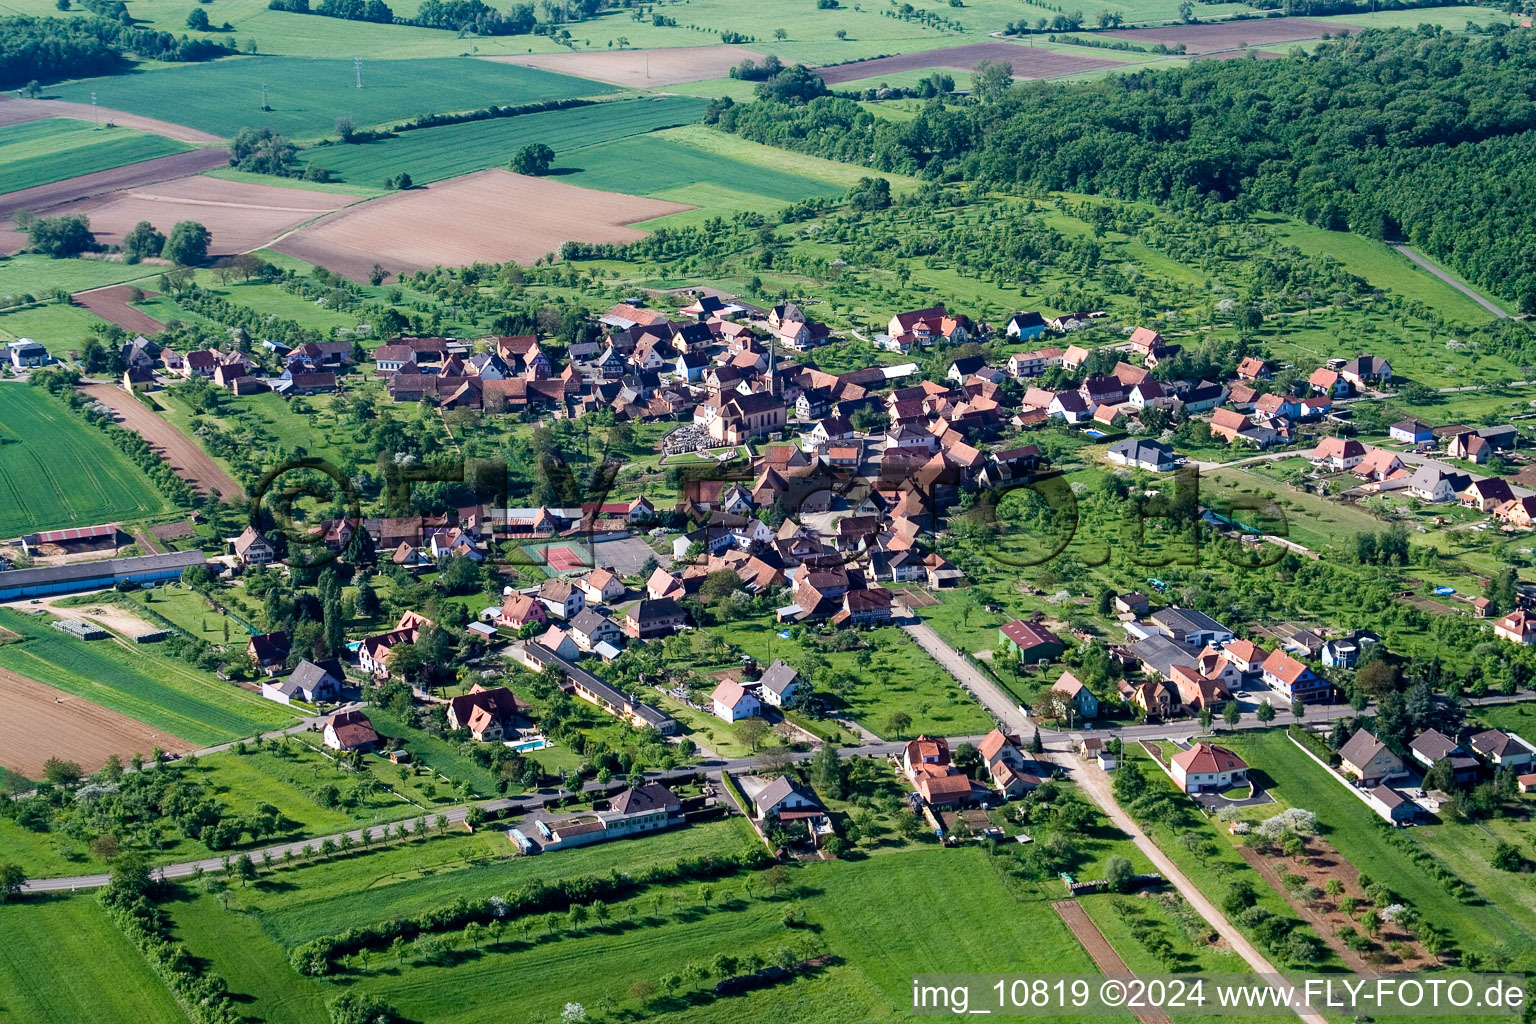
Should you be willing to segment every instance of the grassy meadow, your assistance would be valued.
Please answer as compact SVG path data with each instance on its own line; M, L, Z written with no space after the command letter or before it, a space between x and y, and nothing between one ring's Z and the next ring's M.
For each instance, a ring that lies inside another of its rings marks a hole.
M93 895L84 893L30 900L23 904L0 905L0 976L0 1021L17 1024L121 1024L126 1021L163 1022L185 1021L184 1011L140 954L113 923Z
M420 185L491 167L505 167L519 148L530 143L544 143L556 151L556 174L564 181L572 150L698 120L706 101L689 97L662 97L609 102L591 106L409 131L393 138L365 144L328 146L309 150L301 157L309 164L322 167L349 184L375 185L385 178L405 171Z
M89 122L67 118L50 118L42 120L0 127L0 192L11 192L184 151L192 147L166 137L120 127L96 130Z
M0 538L38 530L93 525L114 520L132 519L167 511L171 506L141 472L103 435L42 390L15 383L0 383L0 496Z
M614 91L611 86L540 70L485 61L449 58L404 61L367 59L362 64L363 88L356 88L354 60L245 56L212 62L82 80L49 88L48 95L88 103L93 92L101 106L153 117L231 137L244 127L267 128L298 140L332 135L337 118L350 117L358 127L395 122L430 112L445 112L602 94ZM261 110L263 83L270 111Z

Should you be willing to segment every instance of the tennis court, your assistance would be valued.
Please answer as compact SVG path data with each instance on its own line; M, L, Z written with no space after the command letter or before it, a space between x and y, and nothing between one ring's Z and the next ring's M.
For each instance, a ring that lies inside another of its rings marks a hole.
M549 573L553 575L570 571L592 568L594 564L590 554L582 544L563 540L557 544L547 544L533 543L521 545L522 549L533 559L534 563L546 566Z

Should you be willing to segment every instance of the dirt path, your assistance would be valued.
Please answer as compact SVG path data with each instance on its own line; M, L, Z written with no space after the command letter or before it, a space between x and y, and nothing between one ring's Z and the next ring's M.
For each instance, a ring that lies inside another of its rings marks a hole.
M1393 247L1420 267L1459 291L1477 303L1497 318L1506 318L1510 315L1496 304L1457 280L1411 248L1402 244L1395 244Z
M132 535L135 541L146 553L153 554L164 553L164 550L148 531L135 526L132 530Z
M1249 965L1256 974L1277 978L1281 973L1225 916L1203 892L1195 886L1114 800L1107 775L1096 767L1070 754L1048 751L1047 758L1069 771L1072 778L1102 809L1113 825L1129 835L1157 871L1173 884L1190 904ZM1308 1024L1328 1024L1326 1018L1313 1010L1297 1010L1296 1015Z
M54 757L77 762L87 773L97 771L113 753L127 761L135 753L149 756L155 747L178 753L190 752L195 745L76 696L5 669L0 669L0 700L4 701L6 712L0 719L0 764L34 779L42 778L44 761Z
M175 473L200 492L205 493L211 488L217 488L224 498L244 497L244 489L205 452L174 426L146 407L135 397L112 385L96 384L83 386L82 390L93 398L107 405L121 416L123 426L142 435L157 452L169 462Z
M164 324L129 304L134 291L130 285L111 285L100 288L75 293L70 297L74 303L132 333L151 337L164 330ZM156 293L144 291L146 297Z
M93 108L91 104L46 99L22 99L0 95L0 124L11 124L56 117L66 117L92 121L93 115L101 122L161 135L184 142L195 144L217 143L223 141L221 137L185 126L107 108Z
M1128 975L1132 973L1079 904L1074 900L1052 902L1053 908L1090 956L1101 972L1107 975ZM1140 1011L1133 1014L1143 1024L1172 1024L1171 1019L1165 1015L1153 1012Z

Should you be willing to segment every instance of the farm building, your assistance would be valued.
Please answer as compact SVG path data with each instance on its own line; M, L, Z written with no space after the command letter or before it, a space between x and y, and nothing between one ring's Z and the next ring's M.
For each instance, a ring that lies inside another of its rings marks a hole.
M120 583L129 582L143 585L178 578L186 568L206 565L205 555L199 551L186 551L0 572L0 601L112 587Z
M45 545L55 545L63 548L68 552L115 549L120 531L116 523L41 532L20 537L19 541L24 551L30 553Z

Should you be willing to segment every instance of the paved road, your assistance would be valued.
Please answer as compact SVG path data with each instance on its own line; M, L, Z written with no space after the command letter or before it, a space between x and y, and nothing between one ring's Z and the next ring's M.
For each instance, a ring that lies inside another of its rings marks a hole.
M1406 245L1396 243L1393 247L1416 264L1444 282L1461 292L1484 308L1496 318L1506 318L1510 315L1490 300L1458 281L1420 254Z
M1114 799L1107 775L1095 766L1061 753L1051 752L1050 759L1068 772L1074 782L1098 804L1112 823L1128 835L1154 866L1251 967L1260 976L1277 977L1280 973L1197 887L1183 873L1121 808ZM1296 1016L1310 1024L1327 1024L1326 1018L1312 1011L1296 1010Z

